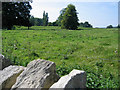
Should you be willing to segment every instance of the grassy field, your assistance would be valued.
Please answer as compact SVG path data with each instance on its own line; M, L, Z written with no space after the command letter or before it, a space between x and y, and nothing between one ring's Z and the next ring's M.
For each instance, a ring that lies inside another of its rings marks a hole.
M38 58L52 61L56 63L57 67L57 73L61 76L62 76L69 73L72 69L76 69L85 70L87 73L87 87L90 88L117 88L118 86L118 56L117 58L118 52L118 29L112 28L114 29L110 29L90 28L79 28L79 30L69 30L61 29L60 27L46 26L48 27L39 26L35 26L30 28L28 31L26 27L18 27L17 26L15 30L3 30L2 33L2 54L4 55L11 60L14 64L19 65L25 66L31 61Z

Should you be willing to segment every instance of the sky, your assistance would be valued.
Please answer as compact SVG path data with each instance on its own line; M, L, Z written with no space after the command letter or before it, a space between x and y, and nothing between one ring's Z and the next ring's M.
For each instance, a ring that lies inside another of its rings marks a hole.
M92 23L93 27L105 27L109 25L111 25L116 26L118 23L118 0L85 0L87 1L83 0L33 0L33 2L31 4L32 7L31 14L32 15L35 17L42 18L43 16L43 11L48 12L49 22L53 22L58 18L60 14L60 10L61 10L66 7L67 7L68 4L71 4L75 5L76 9L78 13L79 22L83 22L88 21L91 25Z

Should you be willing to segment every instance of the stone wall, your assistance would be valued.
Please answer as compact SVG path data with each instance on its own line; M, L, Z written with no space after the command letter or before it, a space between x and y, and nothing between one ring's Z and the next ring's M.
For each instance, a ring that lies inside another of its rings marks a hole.
M7 88L12 90L16 90L20 88L39 88L39 90L41 90L45 88L51 90L57 88L61 88L61 90L70 89L74 90L75 88L79 89L80 88L86 88L86 75L85 71L77 70L72 70L69 74L64 76L60 78L57 74L56 71L56 67L55 63L50 61L46 60L39 59L31 61L26 67L11 65L11 63L7 63L10 60L5 59L3 55L0 55L0 64L1 62L4 66L0 69L0 89ZM4 65L3 63L4 61ZM5 64L6 63L6 66Z

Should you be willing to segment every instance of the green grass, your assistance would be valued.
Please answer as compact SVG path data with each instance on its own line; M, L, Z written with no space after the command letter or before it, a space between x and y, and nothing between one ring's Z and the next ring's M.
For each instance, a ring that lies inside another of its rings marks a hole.
M69 73L72 69L77 68L75 69L85 70L87 73L87 87L90 88L117 88L118 86L118 56L117 58L118 52L117 54L118 48L118 30L114 28L110 29L87 28L78 28L81 30L70 30L62 29L59 27L49 26L43 27L45 26L35 26L30 28L28 31L26 27L14 27L17 29L13 30L3 30L2 33L2 39L3 45L2 54L4 55L11 60L14 64L19 65L25 66L31 61L38 58L52 61L56 63L57 67L57 73L61 76L62 76Z

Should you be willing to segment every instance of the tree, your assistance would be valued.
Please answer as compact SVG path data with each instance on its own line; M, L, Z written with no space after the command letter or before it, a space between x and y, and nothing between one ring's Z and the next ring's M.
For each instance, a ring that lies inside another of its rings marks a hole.
M79 25L80 27L84 27L84 23L82 21Z
M40 18L38 18L36 19L37 23L36 25L38 26L42 26L43 24L43 20Z
M58 20L57 20L53 22L53 26L58 26Z
M88 27L92 28L92 24L91 26L87 21L83 24L83 27L87 27L90 28Z
M45 13L45 10L43 13L43 26L47 26L48 24L48 13Z
M79 25L81 27L93 28L92 27L92 26L93 25L89 24L90 23L86 21L86 22L83 23L82 21Z
M78 25L79 25L78 20L77 13L74 5L70 4L67 6L67 7L63 16L63 18L61 22L61 27L67 29L73 29L71 30L77 29Z
M30 18L30 22L33 27L35 24L35 20L34 16L31 16Z
M63 8L60 12L60 17L59 15L58 20L56 20L58 24L58 26L61 26L61 22L63 18L63 16L66 10L66 8Z
M49 21L48 26L53 26L53 24L54 23L50 22Z
M32 8L30 4L30 2L3 2L2 5L2 28L7 29L12 29L13 25L18 25L22 26L20 25L27 26L28 26L29 29L30 24L29 20L30 16L30 11Z
M120 25L118 24L117 28L120 28Z
M107 26L107 28L114 28L112 27L114 26L111 25Z
M43 19L39 18L36 18L32 16L30 18L30 24L33 26L42 26L43 24Z

